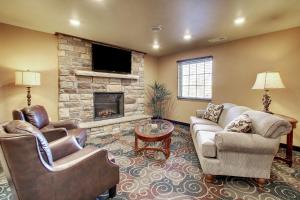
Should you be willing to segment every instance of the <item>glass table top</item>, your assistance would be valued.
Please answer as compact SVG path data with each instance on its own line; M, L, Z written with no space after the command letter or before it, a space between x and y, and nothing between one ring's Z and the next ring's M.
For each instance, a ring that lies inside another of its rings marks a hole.
M165 120L161 120L159 119L157 120L152 120L139 124L137 128L138 132L143 134L146 135L152 136L165 134L169 133L172 129L173 125L171 122Z

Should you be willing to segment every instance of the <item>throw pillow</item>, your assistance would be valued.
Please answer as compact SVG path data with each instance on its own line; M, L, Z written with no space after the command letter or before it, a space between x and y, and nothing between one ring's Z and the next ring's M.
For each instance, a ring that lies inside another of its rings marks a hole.
M203 119L206 119L212 121L216 123L218 123L219 118L223 110L224 105L218 105L210 103L209 103L206 109L206 110L203 115Z
M5 129L7 133L22 134L29 134L34 136L37 138L38 144L39 149L44 161L48 163L48 164L52 166L53 164L53 160L51 151L49 147L49 145L45 137L44 136L36 127L25 121L19 120L14 120L5 125Z
M252 122L250 116L246 114L243 114L239 116L232 121L225 127L225 131L233 132L246 133L251 133L252 131Z

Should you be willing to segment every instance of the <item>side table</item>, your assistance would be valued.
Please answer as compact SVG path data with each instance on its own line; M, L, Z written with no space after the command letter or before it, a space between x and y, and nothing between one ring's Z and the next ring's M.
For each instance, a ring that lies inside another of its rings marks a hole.
M287 142L286 153L286 157L284 158L276 156L275 159L278 159L283 161L287 163L289 167L291 167L293 162L292 156L293 146L293 131L296 127L296 125L298 121L295 119L294 118L283 115L277 114L273 114L275 115L286 120L290 122L292 126L292 128L291 132L287 134Z

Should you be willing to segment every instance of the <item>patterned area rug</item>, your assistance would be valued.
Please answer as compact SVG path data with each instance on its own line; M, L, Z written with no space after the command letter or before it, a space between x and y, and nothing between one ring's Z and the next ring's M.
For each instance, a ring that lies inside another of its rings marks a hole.
M142 152L137 154L133 151L134 139L134 135L131 131L112 135L106 135L88 140L88 145L94 145L100 148L105 148L112 152L116 157L116 161L120 166L120 182L117 195L114 199L124 200L127 199L146 200L153 199L161 200L166 199L183 200L194 199L221 199L228 200L239 199L252 200L257 199L261 200L280 199L300 199L300 153L294 153L294 161L293 168L290 168L285 164L280 161L274 161L272 168L272 173L271 178L263 189L258 188L256 183L253 179L247 178L231 177L221 176L217 177L214 183L209 184L204 181L202 171L193 144L188 128L184 126L176 126L172 136L171 155L169 159L165 160L163 154L158 152ZM3 175L2 174L0 185L0 200L5 199L11 199L10 190ZM283 155L282 150L278 153ZM105 198L105 194L102 199Z

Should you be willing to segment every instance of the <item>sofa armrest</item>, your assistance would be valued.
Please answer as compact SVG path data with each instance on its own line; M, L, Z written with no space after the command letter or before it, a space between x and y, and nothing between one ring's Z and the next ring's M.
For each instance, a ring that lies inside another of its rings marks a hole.
M49 146L51 150L53 158L53 161L55 161L61 158L71 154L78 151L82 149L83 148L79 145L74 136L67 136L49 143Z
M203 117L204 113L206 110L204 109L198 109L200 110L196 110L196 117L201 118Z
M67 130L64 128L53 128L55 129L42 130L42 132L45 137L49 143L56 140L66 136L68 135Z
M78 128L78 124L73 122L74 121L68 120L63 120L65 121L51 122L51 126L52 125L56 128L66 128L67 130L74 129Z
M256 134L229 132L228 132L223 131L221 132L216 133L215 138L216 145L219 152L235 152L248 153L267 154L271 154L275 155L277 152L279 147L280 139L281 138L266 138L260 135Z

